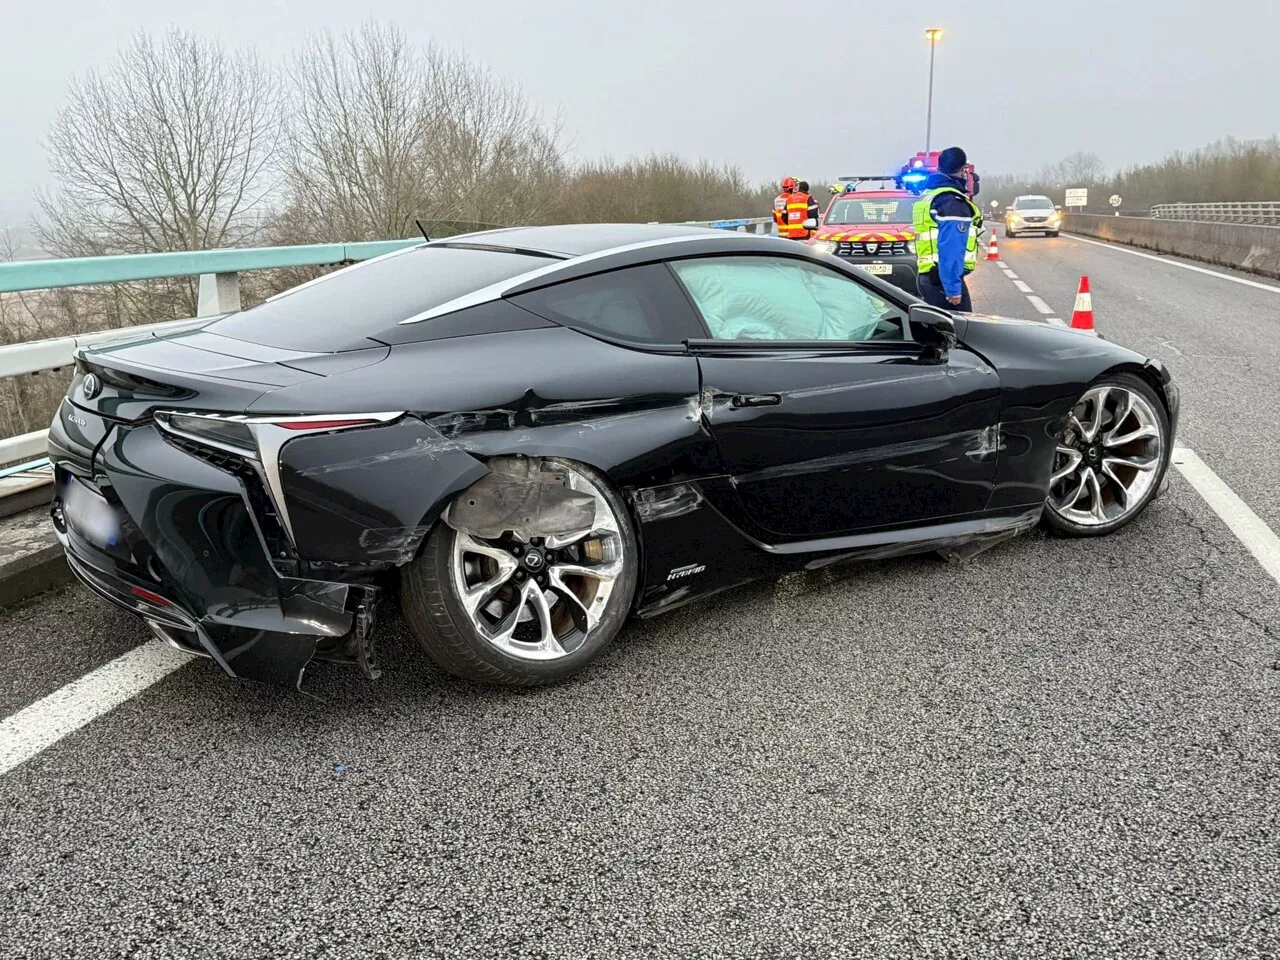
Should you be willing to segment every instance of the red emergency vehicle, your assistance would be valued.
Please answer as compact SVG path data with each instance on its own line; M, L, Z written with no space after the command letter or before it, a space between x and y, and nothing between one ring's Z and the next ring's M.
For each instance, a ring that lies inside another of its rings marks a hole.
M940 152L916 153L896 174L841 177L838 191L830 202L810 245L821 251L833 254L914 294L916 290L917 265L913 221L913 208L928 176L937 171ZM980 182L971 163L962 170L968 193L974 197Z
M914 294L916 290L916 262L912 214L917 194L907 189L896 176L841 177L842 191L832 198L810 243L815 249L835 255Z

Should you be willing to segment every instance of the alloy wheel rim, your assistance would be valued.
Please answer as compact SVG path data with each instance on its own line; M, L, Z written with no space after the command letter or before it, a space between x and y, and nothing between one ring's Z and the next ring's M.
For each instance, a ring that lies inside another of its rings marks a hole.
M624 548L618 520L609 504L595 484L571 467L565 467L567 487L591 495L595 501L595 520L591 528L565 536L532 537L527 540L508 533L497 539L480 538L455 528L449 571L456 593L478 634L501 652L525 660L556 660L578 651L600 623L624 566Z
M1073 409L1058 440L1047 504L1061 518L1086 528L1117 522L1138 509L1156 483L1164 452L1164 439L1156 412L1145 396L1127 388L1111 385L1089 389Z

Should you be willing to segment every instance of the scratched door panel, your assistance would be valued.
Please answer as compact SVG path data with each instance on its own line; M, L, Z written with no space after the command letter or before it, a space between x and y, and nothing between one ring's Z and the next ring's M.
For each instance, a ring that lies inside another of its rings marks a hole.
M789 354L763 346L758 354L699 357L706 391L713 397L709 411L712 431L748 515L782 539L804 539L920 523L982 511L988 504L996 474L998 447L999 377L979 356L958 347L944 360L922 358L915 349L902 353ZM777 396L778 403L753 405L749 399Z

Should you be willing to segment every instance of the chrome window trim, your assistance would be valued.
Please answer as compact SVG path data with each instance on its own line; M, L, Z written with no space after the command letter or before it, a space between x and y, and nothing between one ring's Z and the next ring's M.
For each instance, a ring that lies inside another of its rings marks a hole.
M637 242L609 248L580 256L562 260L481 288L400 321L400 325L413 324L455 312L459 310L502 299L507 292L532 280L550 276L573 267L622 253L678 243L701 241L729 236L760 239L757 235L730 231L716 231L685 236L677 236Z

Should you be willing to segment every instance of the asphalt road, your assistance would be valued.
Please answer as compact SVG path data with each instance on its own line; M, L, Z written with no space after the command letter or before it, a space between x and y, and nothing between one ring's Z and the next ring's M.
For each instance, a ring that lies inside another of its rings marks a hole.
M420 657L397 616L384 624L385 677L374 685L339 667L313 667L308 698L228 681L196 661L0 778L0 957L999 957L1280 957L1280 705L1280 588L1180 475L1170 491L1130 528L1104 541L1058 541L1033 533L957 566L926 557L845 567L753 585L651 622L632 624L594 669L567 685L535 691L492 690L440 676ZM1280 500L1267 483L1276 466L1280 296L1064 238L1003 241L1004 261L1066 319L1080 273L1090 273L1101 332L1168 360L1184 389L1183 439L1276 530ZM134 622L72 590L0 617L0 716L7 715L144 640ZM994 265L983 264L973 283L977 309L1030 316L1028 301Z

